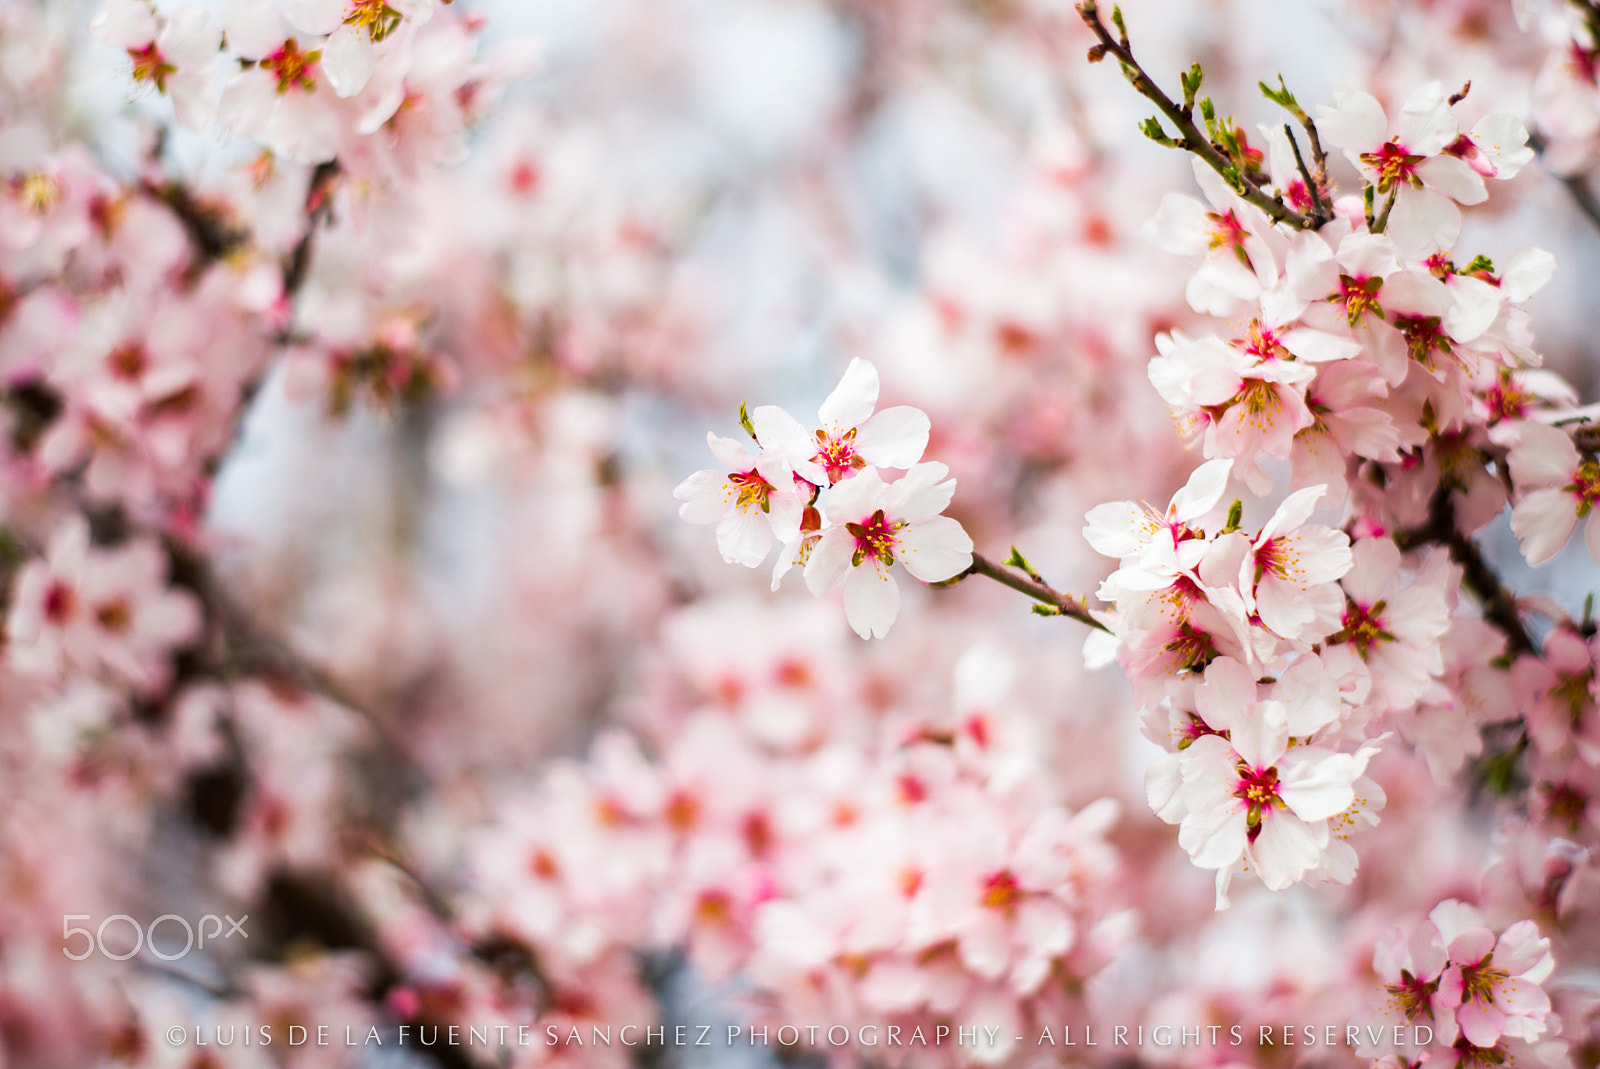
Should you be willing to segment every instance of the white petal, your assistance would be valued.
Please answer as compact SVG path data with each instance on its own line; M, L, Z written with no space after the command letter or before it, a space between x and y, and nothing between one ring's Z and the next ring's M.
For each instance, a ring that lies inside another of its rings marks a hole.
M731 506L737 494L723 472L711 469L706 469L691 474L673 490L674 498L684 503L680 507L680 517L691 523L706 524L717 522Z
M316 35L332 34L341 27L345 16L346 0L285 0L284 13L288 21L298 30L304 33Z
M349 98L364 89L371 77L374 66L374 50L371 41L357 28L343 25L329 37L322 51L321 67L338 97Z
M1363 92L1335 93L1335 107L1318 106L1316 121L1321 140L1336 147L1361 151L1373 150L1385 139L1387 121L1381 106L1375 98Z
M804 575L806 585L813 595L819 595L832 586L851 566L851 561L855 548L855 540L842 526L825 530L814 548L805 566Z
M884 638L896 618L899 606L899 593L897 584L890 570L871 560L853 569L845 579L843 593L847 622L863 638Z
M935 516L949 505L956 487L955 479L945 479L949 469L940 462L929 462L916 465L903 477L887 487L882 500L883 507L896 519L914 521Z
M840 382L819 408L819 417L825 429L836 435L861 425L871 415L879 394L879 378L874 364L859 358L853 358Z
M1441 155L1422 161L1415 169L1425 186L1441 193L1460 204L1471 205L1480 203L1487 199L1487 191L1482 177L1463 160L1455 156Z
M930 428L930 422L926 414L919 409L908 406L895 406L876 413L859 426L855 449L868 463L882 467L906 469L917 463L927 446Z
M229 0L222 19L229 50L248 60L260 60L284 44L287 36L287 28L276 5L258 0Z
M1359 773L1354 755L1334 754L1315 761L1289 758L1280 765L1279 795L1292 811L1305 821L1326 820L1348 808L1354 801L1353 782Z
M896 558L914 577L924 582L938 582L953 577L971 565L973 543L958 521L949 517L936 516L911 525L900 535Z
M1555 557L1564 546L1577 522L1576 503L1574 497L1559 489L1545 489L1529 494L1515 506L1511 519L1512 532L1518 537L1525 557L1530 565L1542 565Z
M752 567L760 565L769 552L772 538L771 527L765 515L756 508L735 508L728 511L718 522L716 534L718 547L725 561Z
M1321 843L1315 829L1291 814L1274 811L1263 815L1262 830L1249 849L1263 883L1271 890L1282 890L1301 878L1320 859ZM1326 827L1320 839L1326 840Z

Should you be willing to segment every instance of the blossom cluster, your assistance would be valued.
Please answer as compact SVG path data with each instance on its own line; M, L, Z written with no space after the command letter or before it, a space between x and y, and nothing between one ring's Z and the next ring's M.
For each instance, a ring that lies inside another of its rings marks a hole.
M877 369L858 357L818 410L819 427L810 431L783 408L762 405L742 419L760 452L753 454L741 442L708 433L708 443L722 467L695 472L675 489L684 520L716 526L717 547L726 561L756 568L768 557L774 536L780 545L773 590L792 567L803 566L806 586L818 596L841 582L847 620L862 638L885 636L899 612L899 589L890 569L898 562L918 581L937 582L953 578L970 567L972 542L957 520L941 515L956 491L945 464L920 461L927 444L930 424L925 413L908 405L875 410L880 389ZM886 484L878 469L902 469L906 474Z

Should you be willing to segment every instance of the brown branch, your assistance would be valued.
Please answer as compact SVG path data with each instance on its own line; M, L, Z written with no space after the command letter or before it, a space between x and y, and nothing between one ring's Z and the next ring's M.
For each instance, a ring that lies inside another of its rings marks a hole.
M1126 78L1136 91L1156 105L1160 112L1181 134L1178 145L1202 160L1222 177L1241 198L1260 209L1274 222L1287 224L1297 229L1315 229L1318 223L1315 219L1295 211L1283 203L1280 197L1269 195L1195 125L1189 108L1180 106L1158 87L1135 59L1124 32L1120 39L1112 36L1100 19L1096 0L1083 0L1077 7L1078 14L1100 42L1089 53L1090 62L1097 62L1109 54L1116 57ZM1114 12L1114 18L1120 26L1120 12Z
M1477 544L1457 527L1449 491L1442 487L1435 492L1430 505L1429 520L1424 526L1394 533L1394 540L1402 550L1414 549L1427 544L1442 544L1463 571L1462 585L1481 603L1484 619L1506 636L1508 653L1514 656L1524 653L1537 653L1538 649L1516 606L1514 597L1485 558Z
M1057 591L1044 582L1023 562L1025 573L994 562L974 552L969 568L942 582L929 584L938 587L952 586L971 575L981 575L1028 596L1042 605L1051 608L1043 614L1070 617L1095 629L1110 633L1110 629L1089 611L1086 599Z

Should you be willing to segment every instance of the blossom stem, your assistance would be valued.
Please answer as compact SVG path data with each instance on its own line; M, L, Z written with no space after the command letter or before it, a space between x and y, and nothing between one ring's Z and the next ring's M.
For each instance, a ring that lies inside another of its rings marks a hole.
M1100 42L1089 53L1090 62L1097 62L1108 54L1116 57L1126 78L1136 91L1156 105L1160 112L1180 133L1176 144L1201 159L1226 180L1239 196L1262 210L1276 223L1282 223L1299 230L1316 229L1318 220L1290 209L1280 198L1268 194L1197 127L1189 110L1177 104L1159 88L1134 58L1125 30L1121 30L1120 12L1115 15L1122 38L1114 37L1101 21L1096 0L1084 0L1076 6L1079 15Z
M1069 617L1096 629L1110 633L1110 629L1089 611L1086 599L1062 593L1046 584L990 560L977 553L973 553L971 566L950 579L929 585L938 586L952 586L971 574L985 576L1056 610L1050 614Z

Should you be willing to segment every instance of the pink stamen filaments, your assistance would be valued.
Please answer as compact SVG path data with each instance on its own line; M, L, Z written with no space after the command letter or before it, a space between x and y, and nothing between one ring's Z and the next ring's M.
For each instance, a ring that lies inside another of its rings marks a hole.
M905 525L888 521L883 510L879 509L863 523L847 523L846 528L856 541L856 548L851 562L856 567L869 558L875 558L887 567L894 563L894 551L898 542L897 531Z
M861 470L866 467L866 461L855 452L856 429L852 428L835 438L820 428L816 433L818 448L812 459L826 470L830 484L836 483L849 472Z
M1398 180L1420 187L1421 181L1414 172L1425 157L1409 153L1405 148L1394 141L1386 142L1377 152L1361 154L1360 160L1377 173L1377 193L1387 195Z
M1279 796L1278 785L1278 773L1276 767L1258 770L1241 761L1238 766L1239 776L1233 794L1247 804L1247 821L1251 842L1260 834L1262 810L1269 808L1285 808L1285 804Z

